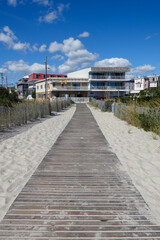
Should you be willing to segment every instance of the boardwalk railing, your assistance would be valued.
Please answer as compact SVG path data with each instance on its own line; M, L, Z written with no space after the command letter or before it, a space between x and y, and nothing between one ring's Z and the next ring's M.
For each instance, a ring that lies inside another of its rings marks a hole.
M8 107L0 106L0 131L4 130L4 129L20 125L25 124L29 121L35 120L39 118L42 118L48 115L52 115L51 114L52 111L57 112L59 112L64 109L70 106L70 100L54 100L52 103L48 102L27 102L19 104L13 107Z

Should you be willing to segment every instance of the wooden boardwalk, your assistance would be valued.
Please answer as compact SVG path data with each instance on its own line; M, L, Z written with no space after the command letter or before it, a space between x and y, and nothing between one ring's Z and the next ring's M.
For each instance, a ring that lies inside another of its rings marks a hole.
M155 225L152 221L148 211L147 206L142 197L133 184L129 176L124 171L117 157L111 150L90 111L85 104L77 104L77 109L72 119L53 147L48 153L10 208L0 225L0 239L9 240L27 239L34 240L38 239L43 240L47 239L72 240L81 239L86 240L117 239L130 239L134 240L143 239L160 239L160 226Z

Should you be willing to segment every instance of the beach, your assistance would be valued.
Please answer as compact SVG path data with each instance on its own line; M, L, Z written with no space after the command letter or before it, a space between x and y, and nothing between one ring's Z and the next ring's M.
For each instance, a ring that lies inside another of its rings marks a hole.
M150 132L146 132L143 130L130 125L114 116L113 113L103 112L93 107L89 107L101 130L112 150L117 156L122 164L122 168L127 171L137 189L138 189L151 211L152 216L156 219L156 223L160 223L160 144L160 137ZM35 125L34 124L25 131L20 132L16 135L11 137L0 142L0 167L1 165L0 174L0 219L3 218L10 206L22 189L59 136L65 128L75 112L76 107L71 107L71 108Z
M0 220L3 218L12 203L25 185L38 166L57 139L71 119L74 113L76 108L74 106L66 110L58 113L54 116L49 118L42 122L37 124L32 124L28 129L21 132L19 131L15 136L9 137L7 133L7 139L1 140L0 145L0 201ZM26 129L23 126L22 129Z
M146 132L142 129L139 129L135 127L130 125L126 122L119 119L113 115L113 113L106 112L102 112L98 109L93 108L95 107L89 107L98 124L101 130L113 151L117 156L121 162L122 166L127 172L131 178L134 184L141 194L149 207L152 215L156 218L156 222L160 224L160 137L151 132Z

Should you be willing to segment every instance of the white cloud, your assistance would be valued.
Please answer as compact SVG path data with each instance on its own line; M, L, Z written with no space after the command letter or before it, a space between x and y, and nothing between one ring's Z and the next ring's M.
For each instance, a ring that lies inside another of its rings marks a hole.
M83 68L88 66L99 57L98 56L97 54L90 53L88 50L84 49L80 49L76 51L69 52L66 56L68 56L68 60L58 67L60 73L66 73L70 72L79 68Z
M70 37L70 38L64 40L63 43L63 52L67 54L73 51L78 51L76 50L83 49L84 47L84 46L81 42L81 41L77 39L75 41L74 38Z
M51 57L52 60L56 60L56 59L60 61L64 59L64 56L58 54L56 55Z
M32 0L33 3L36 3L40 5L49 6L53 4L53 1L51 0ZM16 7L15 6L18 4L23 4L23 3L28 1L26 0L22 1L24 0L19 1L21 0L17 1L18 0L7 0L8 5Z
M69 52L67 55L69 58L76 62L77 61L82 61L79 59L83 59L84 63L85 62L89 60L90 62L90 60L94 61L95 60L95 56L87 50L85 49L77 49L79 50Z
M4 32L14 40L17 40L17 38L11 29L7 26L6 25L3 29Z
M34 64L30 65L26 62L24 60L21 60L17 61L9 61L4 64L8 69L9 70L16 73L28 74L32 72L44 72L45 70L45 66L42 64L36 63L32 63ZM48 65L48 67L50 71L51 72L55 72L56 68L53 66Z
M51 23L55 22L55 20L59 21L63 19L63 12L64 10L69 8L69 4L59 4L57 8L57 9L54 10L50 12L43 16L40 16L39 18L39 22Z
M18 39L17 38L12 31L8 26L5 26L2 31L1 33L0 31L0 42L1 42L7 46L8 48L12 48L14 45L14 41Z
M61 52L68 58L67 61L58 67L60 73L66 73L74 70L80 68L88 66L91 62L96 60L98 56L97 54L90 53L84 46L82 43L79 39L75 39L71 37L70 38L63 40L63 43L59 43L56 41L51 43L48 50L50 53L54 53L59 51Z
M59 72L62 73L66 73L70 71L72 71L78 68L81 68L85 66L88 66L91 62L96 60L98 56L97 54L90 53L84 46L79 39L75 39L71 37L62 41L64 42L62 43L57 43L56 41L51 43L48 50L51 53L60 51L61 52L68 58L66 62L63 64L59 66Z
M8 26L7 27L6 25L0 33L0 42L1 42L7 47L10 49L12 49L18 51L27 51L25 50L35 51L36 49L36 45L38 44L34 44L32 48L30 45L30 43L25 42L23 43L19 41L18 40L18 39L13 32Z
M111 59L106 59L96 62L94 66L97 67L131 67L131 62L130 64L129 60L122 58L109 58Z
M105 59L101 61L95 63L95 67L131 67L131 62L130 64L129 60L122 58L112 58L108 59ZM146 74L144 73L155 71L156 69L155 67L148 64L149 65L145 65L139 66L135 68L131 68L131 69L130 73L127 73L127 78L132 78L136 75L134 74Z
M150 36L146 36L145 40L149 40L152 36L148 35Z
M39 45L36 43L32 46L33 51L38 51L39 49L37 46Z
M4 73L7 72L7 69L2 67L1 69L0 67L0 73Z
M17 42L19 43L15 43L13 46L13 50L18 50L18 51L22 50L23 51L30 50L30 44L29 43L25 43Z
M79 33L78 37L83 38L89 37L90 35L90 33L88 32L84 32L80 34Z
M54 20L58 19L59 15L58 17L58 12L55 10L51 12L42 17L42 15L39 19L40 22L53 23Z
M14 8L17 4L17 0L7 0L8 5L14 6Z
M72 51L76 51L76 50L84 48L84 47L80 40L76 39L75 41L74 38L70 37L70 38L63 40L63 44L59 43L57 43L57 41L51 43L48 50L49 50L50 54L51 53L55 52L60 51L66 54Z
M135 74L144 74L148 72L151 72L156 70L156 67L152 66L148 64L148 65L139 66L135 68L132 68L131 72Z
M82 43L79 39L75 39L71 37L70 38L63 40L63 43L59 43L56 41L51 43L48 50L50 53L54 53L59 51L61 52L68 58L67 61L58 67L60 73L66 73L74 70L80 68L88 66L91 62L96 60L98 56L97 54L90 53L84 46Z
M32 2L37 3L41 5L47 6L50 5L48 0L32 0Z
M56 43L58 42L56 41L54 42L52 42L49 47L48 51L51 53L57 52L58 51L62 51L63 53L63 44Z
M13 45L13 39L9 36L5 34L2 32L0 34L0 42L1 42L7 46L9 48L11 48Z
M61 15L65 9L68 9L70 5L68 2L68 4L64 4L60 3L57 8L58 9L58 13Z
M126 72L125 77L126 75L126 79L132 79L136 76L130 72Z
M61 65L57 68L59 69L59 73L67 73L72 72L75 68L69 64L66 63Z
M42 44L39 49L40 52L45 52L46 50L46 46L47 48L46 44Z

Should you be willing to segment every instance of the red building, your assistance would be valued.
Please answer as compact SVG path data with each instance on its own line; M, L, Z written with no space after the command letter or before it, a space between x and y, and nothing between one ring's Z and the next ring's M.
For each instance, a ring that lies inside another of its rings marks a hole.
M46 75L43 73L32 73L28 75L29 77L28 81L32 81L45 79L46 77ZM67 77L67 75L63 75L53 74L48 74L47 73L47 78L51 78L54 77L52 78L56 77L57 78L58 77L63 78Z

